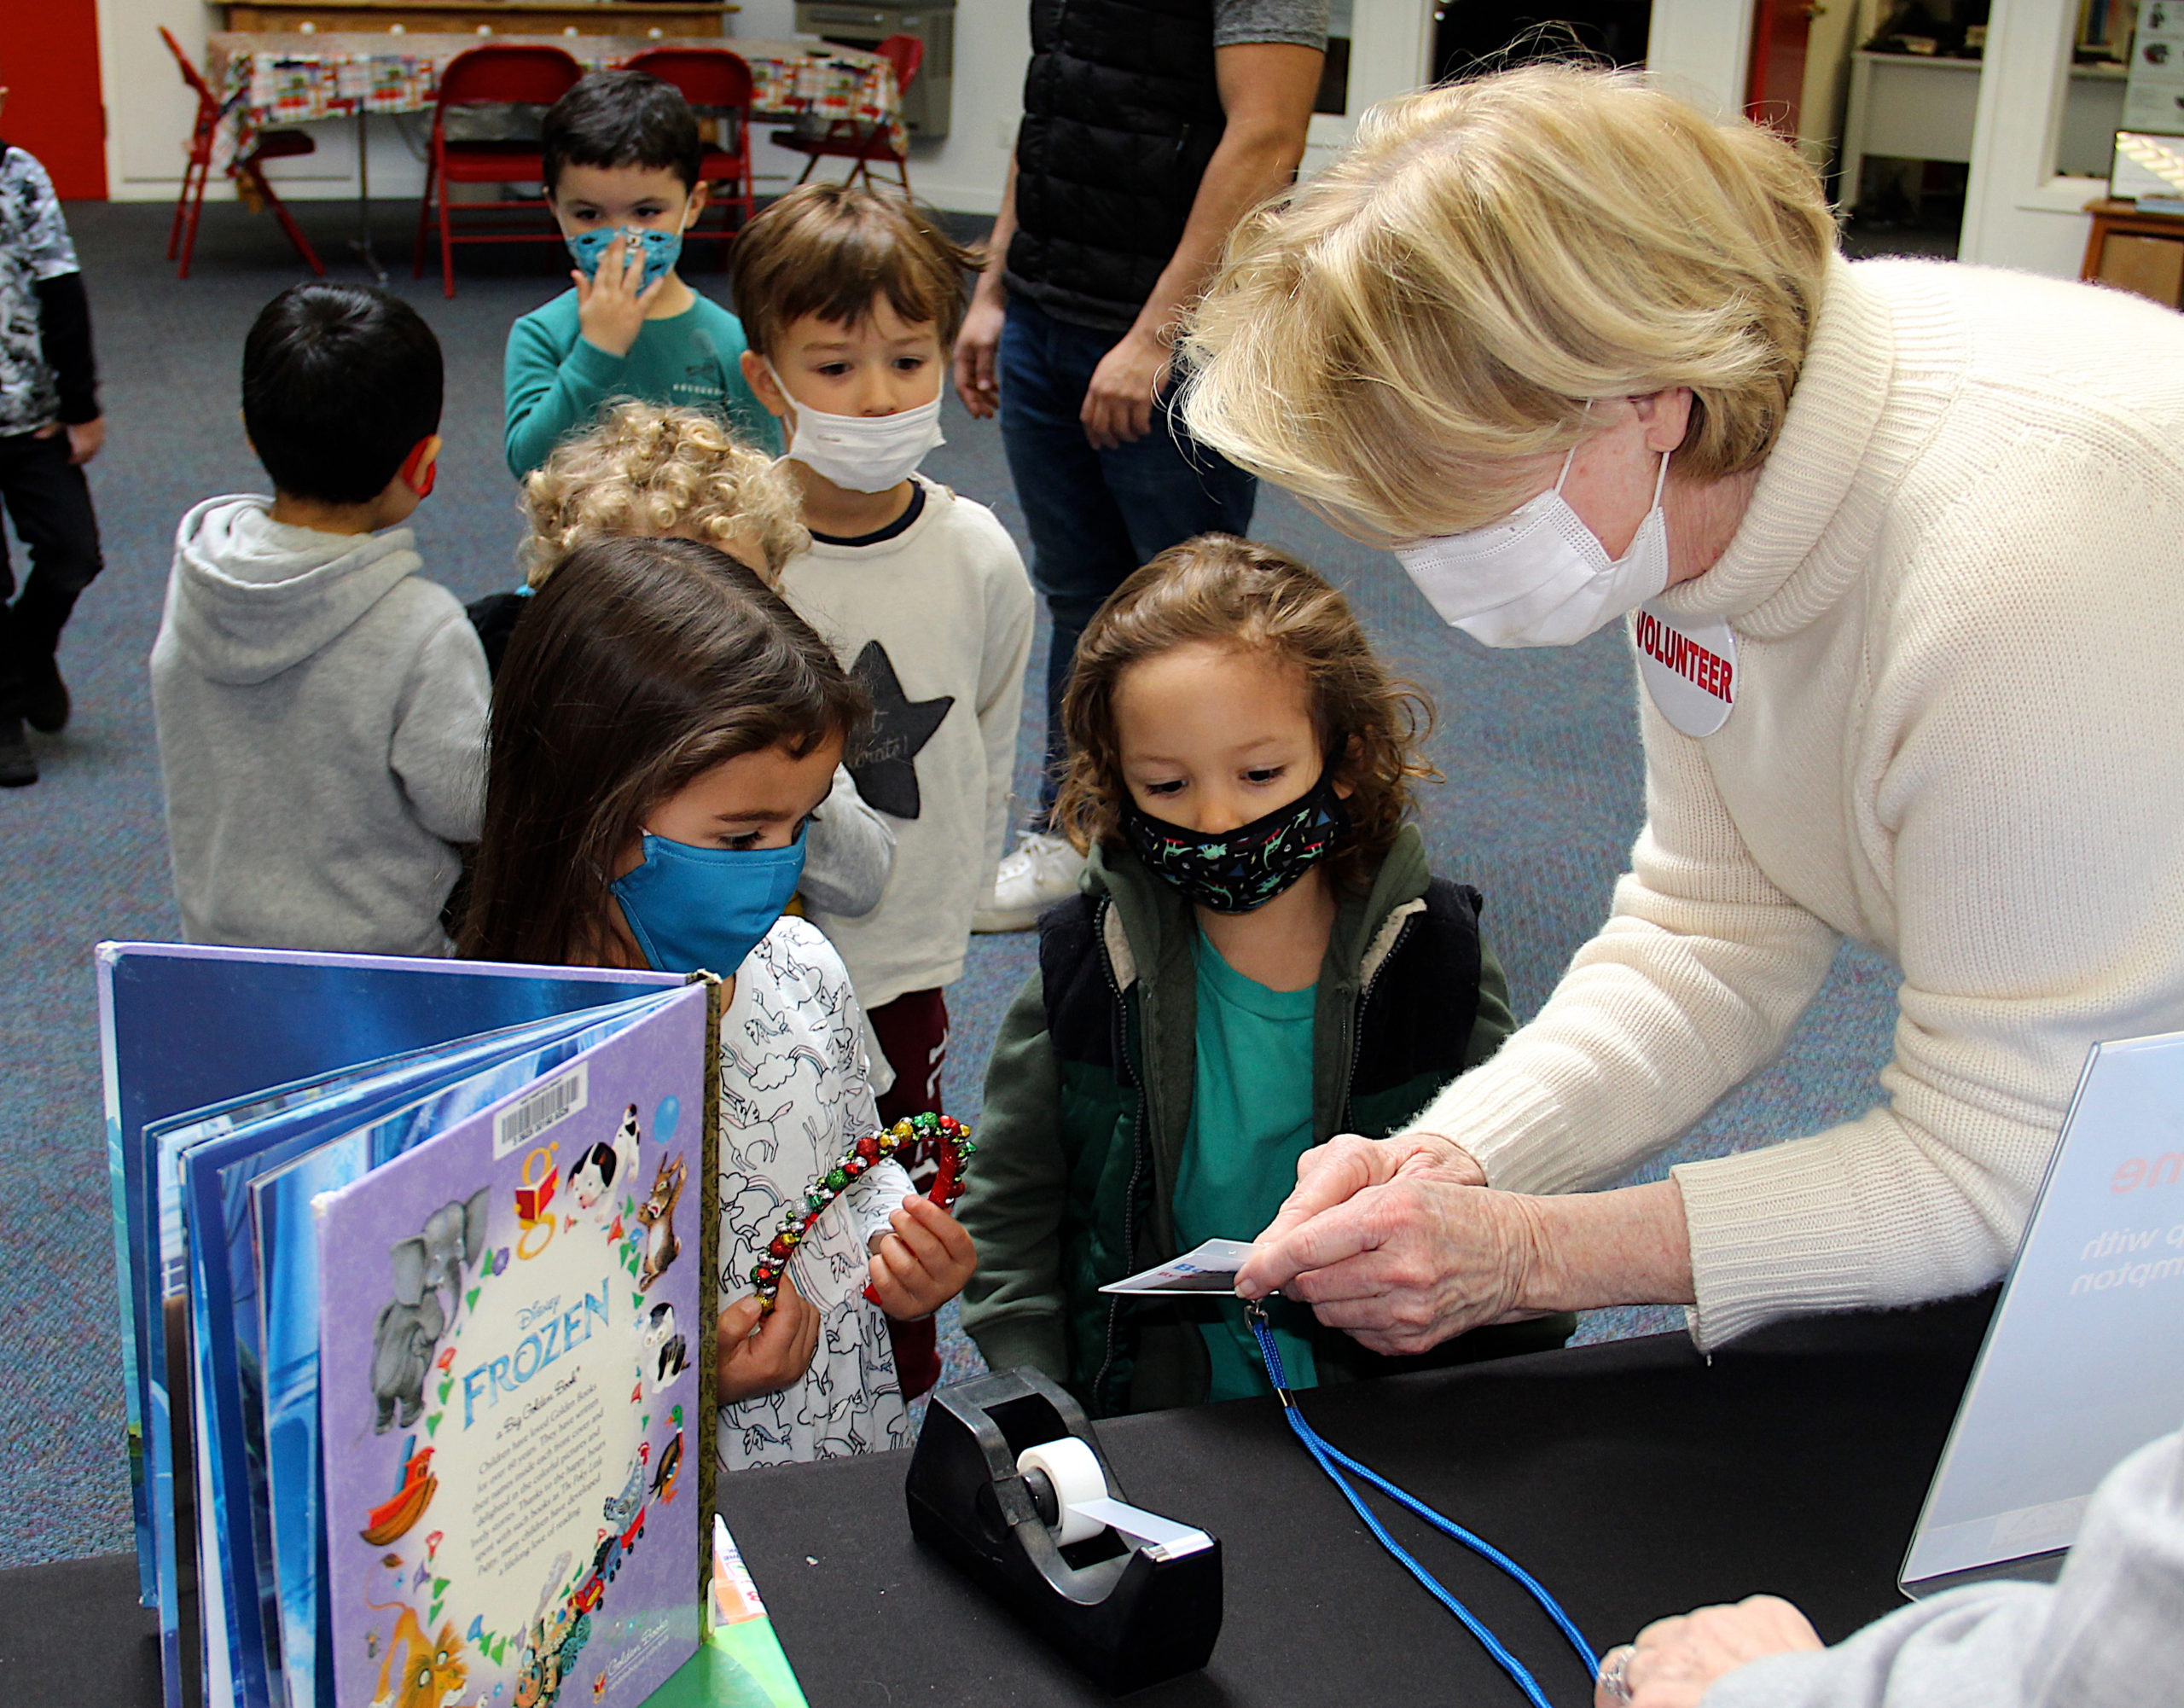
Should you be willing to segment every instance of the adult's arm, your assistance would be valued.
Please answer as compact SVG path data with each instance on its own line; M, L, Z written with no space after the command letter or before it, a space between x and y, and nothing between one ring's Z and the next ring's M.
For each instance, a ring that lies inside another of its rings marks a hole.
M1067 1167L1059 1140L1060 1082L1047 1027L1042 975L1035 968L1005 1014L990 1062L974 1160L956 1214L978 1248L979 1267L962 1293L961 1321L991 1368L1027 1364L1060 1382L1069 1375L1060 1232L1067 1194Z
M2091 1043L2174 1030L2184 983L2184 758L2164 715L2120 718L2117 706L2174 706L2184 607L2144 595L2148 578L2180 573L2172 515L2184 492L2173 456L2144 423L2094 399L2059 449L2040 445L2041 502L2025 497L2026 457L2000 425L1920 477L1920 519L1861 572L1868 616L1843 752L1815 776L1812 814L1841 814L1846 857L1824 903L1892 949L1901 973L1894 1055L1880 1073L1885 1103L1821 1134L1673 1170L1687 1234L1694 1337L1709 1347L1783 1314L1898 1305L1977 1289L2007 1264ZM1769 1058L1827 970L1833 933L1769 882L1737 833L1701 743L1676 734L1647 706L1648 823L1607 927L1581 954L1540 1018L1430 1106L1417 1124L1461 1144L1493 1185L1518 1194L1579 1192L1622 1176ZM1662 1199L1600 1194L1626 1235L1660 1230ZM1748 764L1796 764L1794 731Z
M997 353L1006 315L1006 269L1008 254L1015 229L1016 160L1013 148L1001 206L986 244L985 259L953 350L952 376L958 396L973 418L985 419L995 415L999 404Z
M1590 1193L1696 1120L1724 1092L1774 1054L1827 974L1835 936L1760 872L1721 801L1698 745L1679 735L1647 706L1647 820L1602 932L1581 950L1537 1019L1510 1037L1491 1060L1452 1083L1405 1133L1378 1143L1346 1139L1305 1153L1297 1188L1240 1278L1248 1293L1281 1288L1377 1351L1413 1354L1505 1313L1696 1302L1687 1205L1676 1183ZM1707 1346L1751 1323L1721 1330L1703 1318L1694 1331Z
M1186 309L1201 293L1233 229L1246 212L1289 183L1304 156L1310 120L1323 70L1324 49L1287 41L1252 41L1215 47L1216 79L1226 120L1223 133L1204 172L1179 242L1131 328L1100 363L1089 386L1081 415L1089 441L1101 449L1137 439L1149 431L1154 398Z
M1637 1708L2131 1708L2176 1697L2184 1677L2184 1437L2171 1434L2134 1454L2102 1481L2057 1585L1982 1584L1946 1593L1888 1616L1831 1649L1774 1655L1729 1670L1700 1694L1674 1686L1676 1631L1661 1639L1658 1662L1647 1660L1645 1636L1628 1670ZM1660 1676L1661 1688L1647 1688L1648 1672Z

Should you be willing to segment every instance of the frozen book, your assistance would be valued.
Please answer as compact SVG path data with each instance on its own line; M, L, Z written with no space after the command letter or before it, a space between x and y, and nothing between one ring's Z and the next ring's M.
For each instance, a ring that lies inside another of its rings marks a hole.
M131 1450L146 1601L160 1610L166 1702L270 1708L545 1708L556 1701L636 1705L698 1655L700 1597L708 1578L717 1168L718 985L669 975L148 944L102 944L98 964Z
M695 988L543 1079L314 1201L319 1281L320 1411L334 1699L338 1708L382 1701L550 1703L561 1699L636 1708L697 1651L709 1501L712 1253L713 1159L705 1142L707 992Z

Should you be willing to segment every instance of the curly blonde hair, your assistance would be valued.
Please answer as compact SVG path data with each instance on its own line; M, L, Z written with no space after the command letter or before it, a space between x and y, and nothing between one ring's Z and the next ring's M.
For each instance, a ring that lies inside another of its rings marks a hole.
M1327 170L1240 224L1188 331L1186 418L1194 436L1363 534L1393 538L1462 532L1499 519L1537 488L1538 461L1566 451L1591 431L1587 401L1689 386L1696 404L1676 467L1689 479L1714 479L1757 467L1780 433L1836 251L1836 228L1816 175L1789 144L1749 121L1717 122L1631 73L1544 63L1412 94L1375 106Z
M810 547L797 495L788 479L764 454L742 444L716 418L695 410L630 401L617 404L593 430L559 444L527 479L520 503L530 527L519 557L531 587L541 587L568 549L584 540L609 536L687 537L726 549L731 542L756 541L764 562L752 566L772 586L786 562Z
M1311 716L1337 777L1350 785L1349 827L1329 858L1330 875L1346 888L1366 889L1412 810L1411 782L1439 776L1423 753L1434 712L1422 690L1385 670L1342 594L1297 558L1270 546L1226 535L1207 533L1164 552L1132 574L1101 608L1078 642L1061 714L1070 752L1053 816L1053 823L1080 850L1122 845L1122 805L1127 799L1114 702L1120 680L1131 667L1184 646L1206 643L1269 656L1302 672Z

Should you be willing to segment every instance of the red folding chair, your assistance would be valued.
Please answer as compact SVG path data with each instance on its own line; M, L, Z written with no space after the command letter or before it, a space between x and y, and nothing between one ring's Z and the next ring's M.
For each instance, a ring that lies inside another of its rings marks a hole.
M773 132L771 140L776 145L809 156L799 184L807 180L821 158L848 159L855 163L844 182L852 182L862 175L868 189L874 186L869 166L877 161L895 165L906 197L910 194L906 154L895 150L889 126L865 128L848 119L832 121L823 135L813 138L793 131ZM926 45L919 38L899 33L880 41L875 51L893 67L898 95L906 94L921 66Z
M557 225L543 232L511 229L456 230L451 210L491 214L510 210L537 210L541 204L530 199L450 202L446 187L455 183L522 184L543 180L543 152L537 142L494 140L450 142L444 131L449 107L525 105L551 106L584 75L578 62L561 49L541 45L487 44L463 51L441 71L429 144L427 171L413 259L413 277L423 275L427 235L436 221L444 294L454 297L453 248L457 243L561 242Z
M171 32L161 25L159 32L173 55L185 83L197 98L198 107L189 145L185 172L171 226L166 259L179 259L178 278L188 277L222 112L219 99ZM308 154L315 151L314 139L299 130L258 131L247 152L230 160L224 170L249 206L270 209L299 256L314 274L322 276L326 270L262 170L263 160Z
M718 118L724 128L723 146L706 148L699 175L712 189L712 206L723 209L723 221L717 229L693 228L685 236L717 237L723 241L723 265L737 231L756 212L756 201L749 143L752 83L747 62L725 49L673 47L645 49L624 62L624 68L648 73L675 86L703 117Z

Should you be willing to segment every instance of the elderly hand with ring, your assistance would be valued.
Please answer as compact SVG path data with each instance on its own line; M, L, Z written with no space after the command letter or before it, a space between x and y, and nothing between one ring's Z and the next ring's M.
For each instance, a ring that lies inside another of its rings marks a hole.
M1653 1623L1641 1632L1635 1642L1613 1650L1604 1659L1594 1693L1594 1708L1696 1708L1713 1683L1725 1675L1765 1656L1824 1647L1809 1620L1792 1604L1774 1596L1757 1595L1733 1606L1714 1606Z

